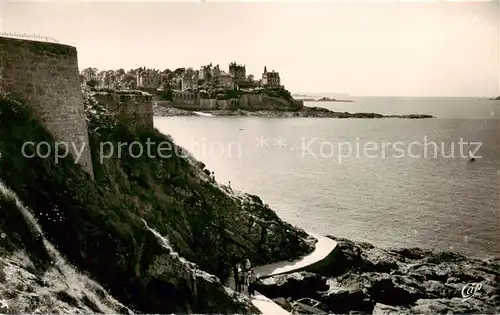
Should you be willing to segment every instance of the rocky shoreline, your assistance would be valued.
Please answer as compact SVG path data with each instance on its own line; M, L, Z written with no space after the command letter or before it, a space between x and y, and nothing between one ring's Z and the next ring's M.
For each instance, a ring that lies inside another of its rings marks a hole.
M277 118L390 118L415 119L434 118L434 116L425 114L393 115L384 115L376 113L360 113L338 112L332 111L325 108L317 107L309 107L305 106L297 111L279 111L261 110L257 111L235 110L204 110L203 113L222 117L254 117ZM155 116L169 117L180 116L200 116L194 111L186 110L170 107L161 107L157 105L153 105L153 111Z
M337 247L326 263L315 269L262 279L258 285L257 290L293 313L324 314L328 313L343 314L408 314L424 313L428 314L445 313L500 313L500 260L496 259L482 260L474 259L450 252L438 252L416 248L394 249L381 249L367 243L357 242L328 236L338 242ZM463 287L470 289L468 298L463 297Z

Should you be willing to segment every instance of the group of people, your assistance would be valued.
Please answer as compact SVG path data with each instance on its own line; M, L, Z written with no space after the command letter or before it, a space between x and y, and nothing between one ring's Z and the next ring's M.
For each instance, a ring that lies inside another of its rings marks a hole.
M216 182L215 175L214 171L210 171L206 172L208 175L210 180L215 183ZM231 181L229 181L227 186L229 190L232 190L231 185Z
M252 298L255 294L255 284L258 279L258 276L253 268L252 268L249 260L245 259L242 263L237 263L234 267L233 274L235 283L236 291L241 293L246 287L249 295Z

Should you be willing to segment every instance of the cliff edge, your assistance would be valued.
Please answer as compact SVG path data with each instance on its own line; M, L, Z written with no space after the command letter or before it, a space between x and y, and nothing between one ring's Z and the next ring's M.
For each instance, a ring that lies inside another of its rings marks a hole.
M40 122L30 108L17 101L3 97L0 101L0 180L25 204L40 226L47 241L51 243L67 262L96 281L125 307L133 311L152 313L257 313L248 300L223 286L221 280L230 274L231 265L242 258L248 258L255 265L296 258L313 250L313 242L305 232L284 222L256 196L234 193L213 182L204 173L202 165L174 143L171 138L151 129L131 129L118 121L93 99L86 99L86 112L94 174L94 180L77 164L71 155L64 157L56 155L56 141ZM160 146L170 147L173 153L167 159L156 154ZM39 264L39 270L33 269L34 273L46 274L46 260L33 257ZM19 233L16 227L8 223L11 233ZM21 247L22 243L12 245L12 252ZM140 143L145 151L149 141L149 151L139 152ZM8 211L20 211L11 206ZM33 145L23 146L29 140ZM30 246L32 252L38 246Z

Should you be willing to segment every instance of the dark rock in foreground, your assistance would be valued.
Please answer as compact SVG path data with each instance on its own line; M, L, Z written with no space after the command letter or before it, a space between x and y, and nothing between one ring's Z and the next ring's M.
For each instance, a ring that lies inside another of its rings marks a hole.
M259 284L257 290L270 298L279 299L280 304L287 303L292 306L303 301L317 310L315 314L326 312L335 313L387 314L444 313L500 313L500 264L498 260L475 260L452 252L437 252L415 248L395 249L384 250L367 243L355 242L340 238L330 237L338 242L333 259L314 274L307 271L263 279ZM466 285L470 286L481 283L481 288L464 301L462 290Z
M257 111L235 110L204 110L203 112L215 116L238 117L255 117L278 118L399 118L412 119L435 118L431 115L421 114L397 115L384 115L376 113L359 113L337 112L321 107L309 107L305 106L296 111L262 110ZM161 108L157 106L153 108L155 116L162 116L166 117L177 116L190 116L197 115L192 111L173 108Z

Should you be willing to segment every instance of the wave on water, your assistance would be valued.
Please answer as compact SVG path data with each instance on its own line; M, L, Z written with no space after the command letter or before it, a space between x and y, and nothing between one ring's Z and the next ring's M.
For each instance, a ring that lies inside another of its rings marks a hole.
M197 115L202 116L211 117L215 116L214 115L207 113L195 111L194 113Z

